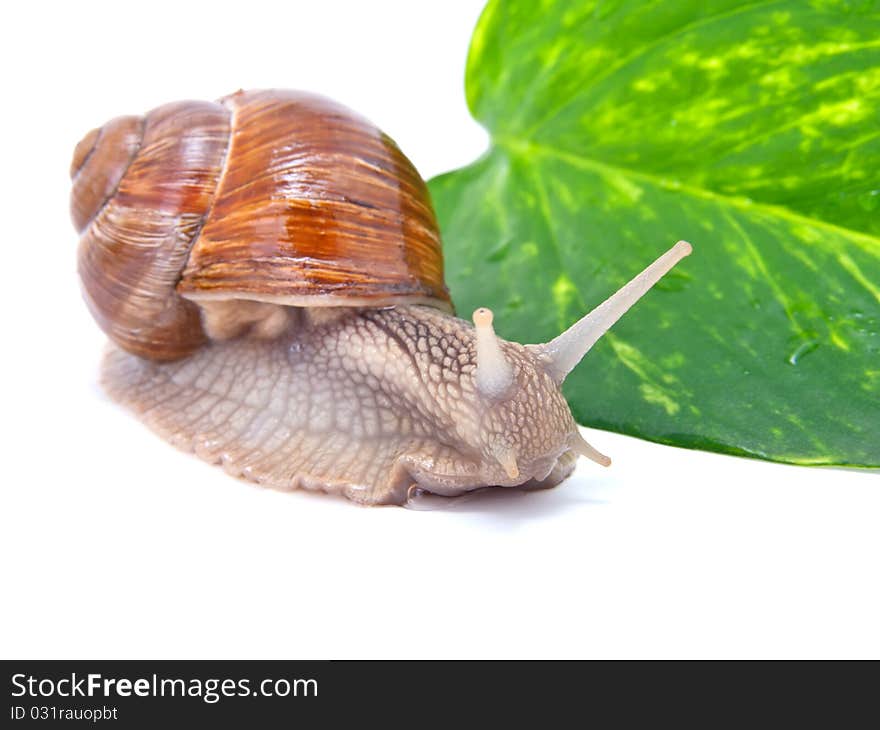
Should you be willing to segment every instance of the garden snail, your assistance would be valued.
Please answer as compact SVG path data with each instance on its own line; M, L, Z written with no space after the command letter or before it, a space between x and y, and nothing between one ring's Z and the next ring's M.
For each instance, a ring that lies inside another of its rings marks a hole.
M367 504L405 503L416 489L451 496L483 486L551 487L569 476L579 454L605 465L611 462L582 439L559 387L566 376L605 331L691 248L681 241L600 306L549 343L523 346L496 337L489 309L477 309L472 324L455 317L444 281L439 235L426 185L395 143L360 116L327 99L298 91L240 91L215 103L183 102L162 106L141 117L120 117L89 133L76 147L72 167L72 217L79 233L78 267L88 308L114 344L105 357L101 377L108 392L175 444L242 477L274 487L321 489Z

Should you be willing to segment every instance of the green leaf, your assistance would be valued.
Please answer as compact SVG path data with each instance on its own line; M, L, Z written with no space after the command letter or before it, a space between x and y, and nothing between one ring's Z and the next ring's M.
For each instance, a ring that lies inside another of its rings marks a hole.
M880 465L880 10L874 1L691 2L508 0L490 2L476 28L467 65L467 96L473 115L492 132L492 149L472 166L432 179L430 186L444 235L449 282L459 311L466 316L477 306L494 306L499 335L523 342L546 341L605 298L678 239L691 240L695 251L607 334L566 381L566 393L579 422L668 443L798 463Z

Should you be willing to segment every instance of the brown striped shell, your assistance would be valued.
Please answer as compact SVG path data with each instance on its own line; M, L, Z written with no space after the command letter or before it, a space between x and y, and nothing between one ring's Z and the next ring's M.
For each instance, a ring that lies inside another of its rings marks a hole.
M86 300L101 328L123 349L149 359L172 360L190 354L207 340L199 302L241 300L301 306L381 306L422 302L451 312L437 225L424 181L393 141L369 122L331 100L303 92L272 90L239 92L216 102L178 102L159 107L140 117L120 117L87 134L75 149L72 165L72 218L81 236L77 262Z

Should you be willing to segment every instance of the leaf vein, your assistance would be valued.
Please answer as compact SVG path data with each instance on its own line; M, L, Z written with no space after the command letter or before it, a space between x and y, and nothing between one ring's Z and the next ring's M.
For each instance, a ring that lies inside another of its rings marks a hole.
M661 177L651 173L613 165L576 154L533 143L523 143L512 137L496 137L493 141L497 145L515 154L519 153L526 161L530 153L562 161L577 167L591 170L605 176L622 176L644 181L661 189L674 189L692 196L743 210L757 211L773 218L779 218L798 224L811 226L846 238L874 256L880 252L880 236L867 233L796 213L785 207L756 201L749 198L726 195L684 183L670 177Z

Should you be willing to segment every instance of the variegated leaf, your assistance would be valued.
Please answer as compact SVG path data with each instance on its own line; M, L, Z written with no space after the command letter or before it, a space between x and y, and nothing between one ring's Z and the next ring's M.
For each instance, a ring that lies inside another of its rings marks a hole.
M565 384L575 416L583 423L669 443L798 463L880 465L880 8L876 2L835 0L746 2L592 2L492 0L475 30L467 69L467 95L473 115L492 132L492 150L474 165L432 180L431 187L444 235L449 282L459 311L495 306L500 335L525 342L547 340L595 305L677 239L691 240L695 252L606 335Z

